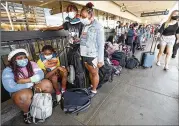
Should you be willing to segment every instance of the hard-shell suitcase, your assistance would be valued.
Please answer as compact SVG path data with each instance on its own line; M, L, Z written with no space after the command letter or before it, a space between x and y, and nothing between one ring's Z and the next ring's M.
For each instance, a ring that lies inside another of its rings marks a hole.
M145 52L143 52L141 56L141 66L144 66L142 67L147 68L152 67L155 57L155 50L157 43L154 37L152 43L150 50L151 51ZM153 45L155 45L153 51L152 50Z

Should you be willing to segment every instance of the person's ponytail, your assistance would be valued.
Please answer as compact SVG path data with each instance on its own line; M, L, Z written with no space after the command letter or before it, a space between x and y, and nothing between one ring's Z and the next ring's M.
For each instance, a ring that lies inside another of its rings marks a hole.
M86 10L89 14L92 14L94 10L93 9L94 5L90 2L86 4L87 5L83 7L82 10L82 11Z
M87 7L92 9L94 5L90 2L86 4L86 8Z

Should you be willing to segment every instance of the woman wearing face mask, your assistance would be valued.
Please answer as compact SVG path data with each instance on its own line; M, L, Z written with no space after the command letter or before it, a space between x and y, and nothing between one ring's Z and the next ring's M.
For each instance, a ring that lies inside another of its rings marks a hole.
M84 62L86 67L88 70L90 75L90 79L92 84L91 97L93 97L95 96L97 92L97 88L99 81L98 68L102 67L104 63L104 30L102 26L98 21L94 19L94 14L93 5L92 3L88 3L87 5L82 8L81 13L81 21L84 25L80 41L80 51L82 58L83 62Z
M161 40L159 52L157 58L157 66L158 66L162 65L160 63L160 58L163 53L163 52L166 46L166 52L165 63L164 70L168 70L169 68L168 66L171 56L174 44L175 44L176 37L174 36L177 34L179 34L179 24L177 20L178 18L179 20L179 12L178 10L174 10L176 11L173 11L166 22L164 22L158 32L157 37L161 36ZM179 36L177 36L177 44L179 40Z
M78 8L74 5L72 4L68 6L67 9L68 16L65 19L65 23L63 25L55 27L41 28L40 30L44 31L49 30L62 30L60 29L68 30L71 36L71 43L75 42L79 42L79 38L81 34L83 26L83 25L80 20L78 13Z
M44 78L44 74L43 72L38 66L35 62L29 61L28 56L29 55L25 49L17 49L11 52L10 52L8 56L9 66L4 69L2 73L2 83L5 89L10 93L11 97L16 105L24 112L24 122L28 124L32 122L32 119L29 112L29 109L33 95L33 93L32 88L33 90L36 86L37 87L41 88L43 92L50 93L51 93L53 89L52 86L51 82L48 80L42 78Z
M42 49L42 54L40 54L40 58L37 63L39 67L43 70L45 74L45 78L50 79L52 83L56 93L56 97L58 104L61 99L61 93L64 93L66 89L67 77L67 70L63 67L60 66L60 62L58 57L53 48L51 45L45 45ZM61 79L62 87L60 92L60 90L58 82L59 79Z

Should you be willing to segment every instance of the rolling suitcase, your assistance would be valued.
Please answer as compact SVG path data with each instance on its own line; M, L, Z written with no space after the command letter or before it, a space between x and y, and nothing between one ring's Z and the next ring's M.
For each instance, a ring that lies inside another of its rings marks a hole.
M149 68L150 67L151 69L155 58L155 50L157 43L154 37L153 40L150 50L151 51L145 52L143 52L141 56L141 66L143 66L145 68ZM153 44L154 46L153 52L152 50Z

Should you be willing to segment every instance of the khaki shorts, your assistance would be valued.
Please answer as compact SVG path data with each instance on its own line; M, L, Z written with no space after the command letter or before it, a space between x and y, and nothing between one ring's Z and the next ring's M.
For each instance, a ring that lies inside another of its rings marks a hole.
M163 36L162 35L160 44L164 46L165 45L170 46L174 46L176 38L175 35L170 35L172 36Z

